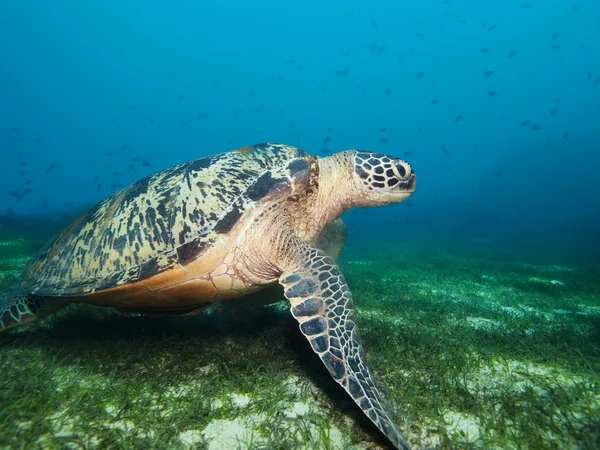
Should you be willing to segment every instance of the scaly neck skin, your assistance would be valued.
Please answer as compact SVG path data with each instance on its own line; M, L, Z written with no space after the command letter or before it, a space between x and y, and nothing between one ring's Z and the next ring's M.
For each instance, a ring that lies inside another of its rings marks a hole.
M327 223L331 222L341 215L344 211L352 207L357 194L357 189L352 172L353 168L352 152L343 152L317 160L319 172L318 177L318 188L299 201L303 207L298 208L294 205L290 209L294 228L299 236L313 243Z

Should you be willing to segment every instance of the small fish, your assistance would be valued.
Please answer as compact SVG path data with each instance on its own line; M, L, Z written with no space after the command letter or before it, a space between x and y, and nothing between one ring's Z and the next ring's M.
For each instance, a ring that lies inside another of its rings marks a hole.
M390 95L392 91L392 88L388 88L385 93L386 95Z
M185 121L181 121L180 124L180 126L185 126L187 122Z
M234 137L230 138L228 142L230 143L228 144L232 144L236 138L237 137Z
M321 153L325 154L330 153L330 149L328 148L323 148L322 150L321 148Z
M328 143L330 141L330 137L328 136L324 138L324 143Z
M498 94L495 91L491 90L488 92L488 96L495 96Z
M483 74L483 76L488 77L486 76L490 76L495 73L493 72L495 71L490 70L486 70Z
M163 92L164 90L164 88L160 87L161 88L157 88L156 91L158 93Z
M478 149L478 146L477 145L473 145L473 149L476 150Z
M530 121L523 121L522 124L522 126L526 126L530 124Z
M501 176L502 175L501 171L495 171L494 174L498 176Z
M431 102L431 104L436 104L440 102L436 99L432 99Z
M20 127L13 127L11 130L14 132L18 132L20 129Z
M346 18L350 18L353 17L353 12L348 12L350 13L346 13L345 16Z
M402 155L406 157L411 155L412 153L412 151L408 151L404 152L405 153Z
M383 51L387 48L386 45L380 45L377 50L378 52L382 52Z
M325 92L325 88L321 86L318 86L318 88L321 92Z
M492 31L494 30L496 26L495 25L491 25L488 27L488 31Z
M110 175L113 177L120 177L121 175L122 174L118 172L114 172Z
M567 137L569 134L569 132L567 131L565 131L562 136L563 138L563 139Z
M386 128L380 128L380 132L385 132L386 130Z
M552 50L556 50L560 49L560 46L557 44L553 44L551 47Z
M286 62L285 60L286 64L293 64L293 60L286 60Z
M111 185L111 191L114 191L124 186L120 183L115 183Z
M514 57L517 53L517 51L515 50L511 50L509 54L508 58L510 58Z
M416 76L416 78L419 78L423 76L424 74L424 72L420 71L422 72L418 72Z
M55 169L58 165L58 163L52 163L46 170L47 174L48 173Z
M125 106L129 109L131 109L135 108L135 105L129 104Z
M559 34L559 32L555 32L552 36L552 40L556 40L558 38Z
M233 111L233 114L238 114L242 112L244 110L242 109L237 109Z
M34 143L41 143L42 141L42 139L40 138L36 138L34 141Z
M176 75L176 73L177 72L173 71L169 73L169 77L170 75L172 77Z
M537 125L533 125L531 128L538 131L541 130L541 126Z
M288 126L289 129L293 129L295 127L295 123L293 123Z
M154 124L155 122L156 121L152 118L149 119L150 123Z
M527 9L531 7L531 4L525 3L521 6L526 9Z
M380 138L379 142L380 141L382 143L388 143L388 140L385 138Z
M456 123L460 122L460 121L462 118L462 116L460 115L456 117L455 122Z
M489 53L489 49L487 48L482 48L481 51L485 53Z
M577 13L580 9L580 7L579 6L575 6L574 8L573 6L572 13Z
M555 115L558 111L558 108L555 108L551 110L550 113L551 115Z
M297 66L295 69L295 71L302 71L304 67L302 66Z
M258 92L256 91L251 91L249 95L249 96L253 96Z

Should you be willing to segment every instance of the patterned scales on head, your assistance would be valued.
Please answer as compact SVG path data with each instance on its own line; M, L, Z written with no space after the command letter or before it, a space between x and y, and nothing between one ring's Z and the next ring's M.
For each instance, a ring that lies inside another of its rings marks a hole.
M42 249L30 263L23 277L23 288L30 293L45 296L74 296L91 303L134 309L156 307L162 310L189 305L198 305L198 299L218 300L221 289L211 280L210 272L224 256L242 217L266 197L294 192L293 178L307 178L312 159L310 155L292 147L274 144L261 144L192 161L157 173L139 181L109 197L84 214ZM223 297L236 296L237 292L231 292ZM182 289L183 282L190 285L188 289Z

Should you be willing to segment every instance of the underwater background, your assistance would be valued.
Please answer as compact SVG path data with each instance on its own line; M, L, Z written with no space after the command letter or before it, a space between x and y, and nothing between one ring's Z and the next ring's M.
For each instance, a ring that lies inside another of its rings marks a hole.
M374 1L370 2L182 1L18 1L0 2L0 290L9 289L37 248L95 203L144 176L185 161L262 142L281 142L320 156L355 148L390 154L408 160L418 177L417 191L408 201L384 208L345 212L348 240L338 262L352 289L368 358L397 414L399 426L414 448L600 448L600 4L596 1ZM0 337L0 448L370 448L389 445L315 359L284 303L254 311L233 312L220 308L189 320L135 316L79 305Z

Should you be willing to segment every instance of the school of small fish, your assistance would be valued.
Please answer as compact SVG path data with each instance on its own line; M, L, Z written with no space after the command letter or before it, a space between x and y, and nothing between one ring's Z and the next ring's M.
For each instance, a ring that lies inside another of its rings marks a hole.
M140 168L143 175L149 174L152 159L141 154L126 142L118 148L106 152L104 160L112 158L111 162L101 163L94 159L89 159L89 164L94 166L91 182L102 196L115 192L140 176L133 176ZM8 192L8 196L15 202L24 202L33 191L34 178L29 175L28 167L30 162L25 151L19 149L21 143L33 143L38 148L46 143L44 139L28 134L27 124L10 124L10 144L18 157L19 175L23 181ZM480 74L486 87L479 92L469 92L468 95L480 95L483 101L493 102L502 95L502 90L495 87L496 81L504 76L514 76L494 67L482 67ZM433 87L441 80L432 77L430 69L411 67L406 62L406 58L390 55L408 74L403 83L429 83ZM441 98L422 98L424 105L428 103L433 108L447 108L452 126L468 126L469 115L461 112L460 105L446 105ZM527 63L519 60L519 50L498 44L498 46L477 47L475 54L500 54L512 64L522 66ZM187 97L169 87L169 79L177 79L177 70L166 71L163 81L147 95L173 95L183 102ZM330 125L323 130L321 154L325 155L342 149L335 146L340 136L335 126ZM541 132L545 117L515 117L517 110L510 118L516 126L527 127L532 133ZM381 86L380 92L369 91L361 85L356 85L357 92L363 96L401 97L401 90L392 86ZM547 48L538 49L554 52L558 55L561 50L561 31L557 30L543 40ZM211 117L211 110L199 111L194 117L182 117L176 123L181 127L192 127L196 121L204 121ZM386 42L364 43L364 51L368 53L389 55L392 46ZM243 106L233 109L231 115L260 114L262 106L257 105L249 107L247 101ZM427 21L416 21L414 36L421 40L427 39ZM387 128L381 126L377 139L383 152L386 144L394 144L392 139L386 134ZM600 84L600 74L588 71L580 77L582 83ZM548 109L547 116L560 116L561 99L556 97L548 101L553 105ZM288 127L291 143L303 140L296 123L288 123ZM282 59L283 67L298 72L303 72L305 68L293 59ZM331 72L330 77L353 77L351 67L339 67ZM332 81L325 79L319 83L314 83L315 95L326 94ZM452 154L444 143L439 157L445 159L445 168L450 171ZM142 108L133 103L123 102L123 108L133 114L145 115ZM487 19L478 24L486 33L492 33L498 27ZM49 174L60 169L61 161L54 161L47 165L45 172ZM252 88L247 94L254 102L259 101L261 91ZM567 6L566 14L583 14L579 5ZM358 20L358 14L350 12L341 15L343 20ZM155 127L162 125L154 117L147 117L148 126ZM279 83L285 83L285 75L274 73L273 80ZM115 118L107 117L106 122L118 128L119 123ZM558 130L558 135L565 139L570 135L569 130ZM42 209L51 203L47 197L38 204ZM521 7L526 10L534 9L535 4L523 3ZM444 14L451 20L455 20L453 10L447 10ZM370 20L368 24L375 30L381 28L377 22ZM489 176L502 176L501 170L490 171ZM351 58L352 52L345 50L341 52L344 57ZM237 136L231 136L227 138L228 144L233 144ZM471 22L461 18L457 23L461 26ZM413 154L414 150L407 150L402 154L407 157ZM222 71L230 70L230 64L222 64ZM72 199L62 203L66 207L73 205ZM476 151L481 147L474 143L471 149ZM14 210L9 207L4 213L10 215ZM421 132L425 129L422 123L418 128ZM505 114L501 113L500 120L505 120ZM580 43L579 48L583 50L586 46ZM282 107L279 112L282 116L285 111ZM453 152L466 150L452 148ZM438 57L434 60L439 63L442 58ZM448 5L450 0L444 0L444 4ZM527 76L534 76L529 70ZM415 49L410 54L414 57Z

